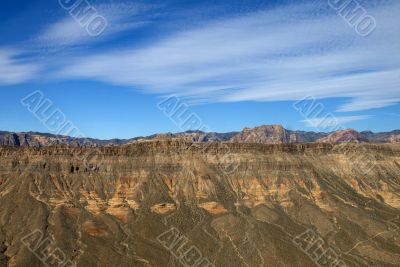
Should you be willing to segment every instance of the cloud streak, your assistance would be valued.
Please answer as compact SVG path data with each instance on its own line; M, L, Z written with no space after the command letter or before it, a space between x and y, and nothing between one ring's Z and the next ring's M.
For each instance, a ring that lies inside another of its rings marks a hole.
M400 59L397 55L400 50L400 34L395 34L400 25L397 15L400 11L400 3L393 1L380 1L380 5L369 5L364 7L376 18L378 25L373 34L365 38L357 35L353 29L325 3L319 5L301 4L281 6L268 10L205 21L169 35L153 33L154 38L140 45L132 43L132 47L122 46L103 46L100 51L96 44L120 36L145 25L151 17L149 10L160 7L140 4L115 3L98 5L96 9L109 21L109 27L105 33L97 38L90 37L80 25L70 17L65 17L46 27L34 41L32 51L0 51L0 84L20 83L42 75L62 80L85 79L131 87L147 93L165 94L176 94L187 98L191 103L298 100L309 94L317 98L347 98L346 102L338 107L337 111L344 112L381 108L400 102ZM46 53L51 50L58 52L66 48L66 54L50 57ZM28 53L29 62L17 57ZM38 72L47 65L46 74ZM35 56L35 46L40 52Z
M19 54L21 52L15 49L0 48L0 86L11 85L19 84L30 80L38 75L42 68L39 64L31 63L17 57Z
M361 120L365 120L371 118L371 116L367 115L361 115L357 116L342 116L332 117L318 118L308 119L301 121L304 123L309 127L326 129L327 128L338 128L338 126L343 126L347 123L348 123Z
M141 27L147 24L148 22L145 15L148 10L156 7L151 5L130 3L113 3L111 4L102 4L94 6L97 15L103 16L106 20L108 25L104 32L98 36L90 36L84 27L70 15L66 14L66 16L47 26L39 35L35 40L36 46L43 47L49 47L55 50L62 48L74 46L85 45L92 43L100 42L108 39L121 33L133 30Z
M396 16L400 10L400 4L393 2L388 3L379 7L365 7L377 18L378 26L375 32L367 38L360 37L333 11L310 5L298 5L281 7L273 10L248 14L239 17L211 22L201 27L178 33L164 40L144 47L105 52L73 60L59 73L60 77L93 79L109 83L135 87L147 92L166 94L172 93L184 96L196 102L226 102L250 100L259 101L296 100L310 94L318 98L345 97L352 100L338 108L339 111L352 111L383 107L400 102L400 58L395 56L399 51L400 35L393 33L400 26Z

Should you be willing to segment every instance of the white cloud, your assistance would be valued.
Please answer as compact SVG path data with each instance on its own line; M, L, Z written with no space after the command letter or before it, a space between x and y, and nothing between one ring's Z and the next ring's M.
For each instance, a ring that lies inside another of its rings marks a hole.
M109 24L106 31L101 35L97 37L93 37L88 34L85 28L65 11L65 16L53 23L46 26L37 36L18 45L12 45L13 49L4 48L0 47L0 85L20 84L36 78L46 77L47 78L51 77L50 73L57 67L62 66L66 58L71 58L75 57L85 49L92 47L97 42L104 41L117 35L146 25L151 15L146 13L149 10L159 8L155 5L134 3L126 2L114 2L107 4L101 4L94 7L100 15L105 17Z
M38 64L17 59L17 52L0 54L0 84L24 82L38 75L39 65L55 66L56 73L49 72L45 75L63 79L80 78L133 87L150 93L167 94L176 94L187 97L191 102L229 102L249 100L258 101L297 100L309 94L317 98L345 97L350 99L337 110L343 112L385 107L400 102L400 59L397 55L400 50L400 35L395 34L400 25L397 15L400 11L400 2L384 1L379 5L366 7L367 11L377 19L377 29L369 37L361 37L326 4L325 9L315 5L299 5L285 6L263 12L251 13L227 19L205 22L201 26L173 34L162 40L149 43L142 47L108 49L96 54L82 56L69 51L68 57L58 58L53 62L44 56ZM148 10L155 7L139 4L112 3L95 6L99 13L108 19L109 27L104 34L97 38L90 37L80 25L68 15L45 29L35 40L40 49L71 47L97 42L147 24Z
M41 68L39 65L27 62L21 59L18 59L19 51L12 49L5 49L0 48L0 86L5 85L12 85L20 83L25 82L33 78L37 75Z
M339 108L340 112L383 107L400 101L400 59L397 55L400 50L400 35L395 34L400 25L397 15L400 10L399 3L391 3L377 7L368 7L368 12L376 17L379 26L370 37L361 37L332 10L320 10L318 6L304 5L288 6L266 12L260 12L206 24L202 27L175 34L164 40L145 47L106 52L73 60L58 74L62 77L75 77L100 80L105 82L140 88L148 92L185 95L193 100L212 102L253 100L258 101L297 100L309 94L319 98L340 97L347 97L353 100Z
M324 118L316 118L303 120L302 122L306 124L307 126L320 129L321 128L325 129L330 128L337 129L341 127L344 128L344 124L355 121L364 120L371 118L371 116L367 115L361 115L359 116L327 116Z
M96 14L105 18L107 22L107 26L104 32L98 36L90 36L86 30L84 22L82 25L69 14L67 9L65 12L66 13L65 17L46 27L42 33L36 38L37 45L56 49L59 48L70 46L86 44L92 42L97 42L119 33L141 27L147 23L145 19L141 17L143 13L151 7L150 5L137 4L133 3L114 3L110 4L92 5L96 12Z
M53 24L48 27L36 40L42 45L51 47L56 46L64 46L76 44L81 44L90 40L91 37L87 34L86 30L77 23L73 18L68 16Z

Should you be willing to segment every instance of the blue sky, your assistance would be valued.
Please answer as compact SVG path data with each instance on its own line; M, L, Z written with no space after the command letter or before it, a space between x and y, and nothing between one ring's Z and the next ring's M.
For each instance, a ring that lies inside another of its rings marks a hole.
M311 95L324 105L324 114L333 114L340 126L361 130L386 131L400 128L400 38L400 1L357 1L376 22L376 28L369 36L361 36L326 1L272 1L268 0L192 1L87 1L108 23L101 35L93 36L55 0L16 0L0 2L0 100L0 130L50 132L43 123L35 118L21 103L21 99L38 89L87 136L99 138L125 138L162 132L176 132L182 130L157 108L157 103L166 96L177 95L213 131L225 132L265 124L281 124L290 129L314 130L319 117L305 118L292 107L294 102Z

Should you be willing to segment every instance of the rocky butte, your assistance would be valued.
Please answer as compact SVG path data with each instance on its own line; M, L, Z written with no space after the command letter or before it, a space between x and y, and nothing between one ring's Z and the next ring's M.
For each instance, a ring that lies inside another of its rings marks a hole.
M63 145L82 147L90 147L115 146L152 140L171 140L175 139L184 140L190 142L211 142L253 143L272 144L299 143L322 142L357 142L380 143L396 143L400 142L400 130L396 130L389 132L374 133L369 131L358 132L352 129L344 129L326 133L322 132L302 131L298 131L285 129L282 125L264 125L254 128L245 128L239 132L220 133L212 132L208 133L200 131L189 131L177 133L166 133L128 139L118 139L102 140L90 138L76 138L68 136L30 132L25 132L15 133L0 131L0 146L13 146L18 147L23 146L42 147L46 146Z
M104 143L86 147L78 143L74 145L52 139L55 143L36 139L40 134L23 134L3 133L3 144L0 148L0 266L158 266L252 266L400 266L400 144L396 143L396 133L378 135L370 132L357 133L349 131L321 134L289 131L277 126L263 126L229 134L203 134L196 132L180 134L181 138L161 136L137 140L121 141L117 144ZM220 140L225 135L226 141L204 142L200 140ZM321 141L309 143L307 138L317 138ZM392 142L371 142L375 138Z

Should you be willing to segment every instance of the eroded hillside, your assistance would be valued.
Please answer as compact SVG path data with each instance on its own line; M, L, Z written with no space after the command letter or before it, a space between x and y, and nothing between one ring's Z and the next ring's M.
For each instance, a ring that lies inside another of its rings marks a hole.
M123 146L83 149L66 147L24 148L0 148L0 266L57 266L60 261L66 266L200 266L400 266L400 146L395 144L302 144L270 145L229 143L224 145L199 143L195 144L173 141L152 141ZM35 233L43 234L41 241L48 237L50 245L33 243ZM322 239L306 243L309 233ZM82 156L96 154L96 160L85 160ZM336 256L327 257L327 251Z

